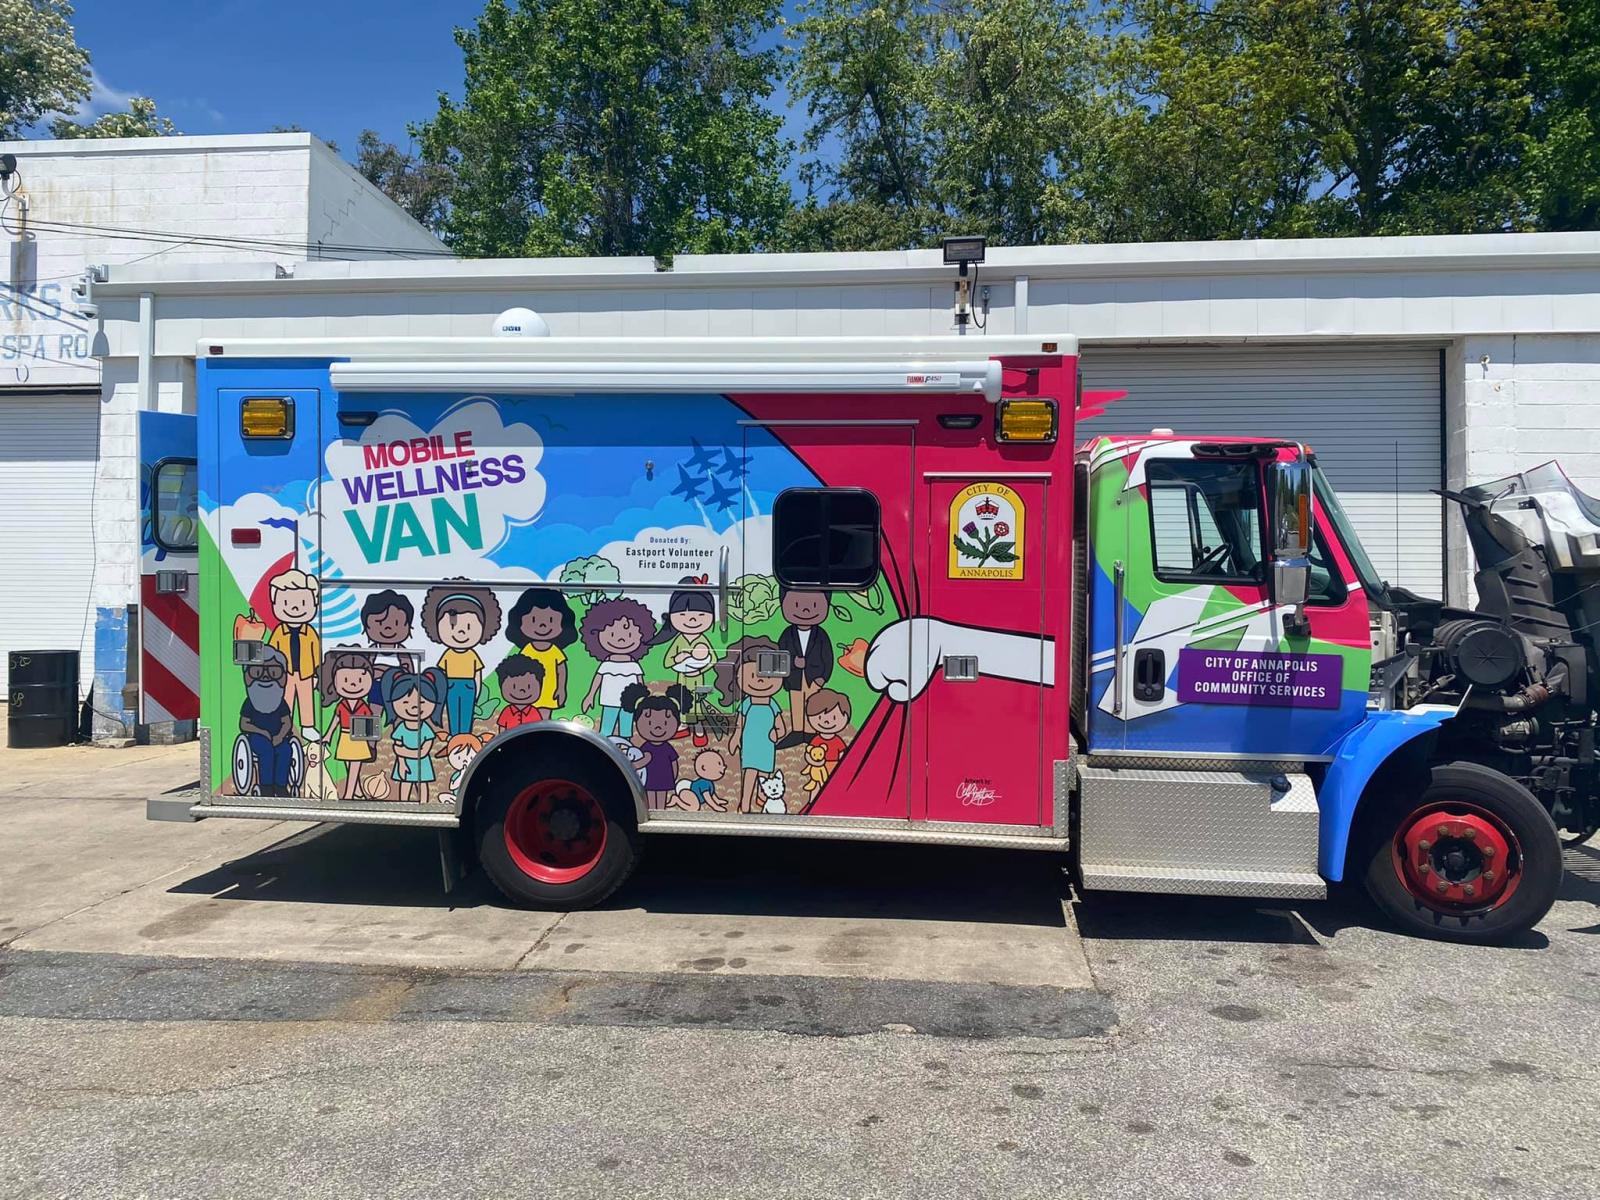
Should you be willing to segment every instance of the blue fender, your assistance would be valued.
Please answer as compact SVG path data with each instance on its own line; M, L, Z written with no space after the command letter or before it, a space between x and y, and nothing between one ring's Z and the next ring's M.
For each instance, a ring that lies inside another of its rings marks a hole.
M1359 801L1371 777L1400 747L1434 730L1457 714L1455 709L1441 706L1418 710L1372 712L1338 743L1333 761L1329 764L1317 796L1320 814L1319 831L1319 870L1325 879L1336 882L1342 879L1353 819Z

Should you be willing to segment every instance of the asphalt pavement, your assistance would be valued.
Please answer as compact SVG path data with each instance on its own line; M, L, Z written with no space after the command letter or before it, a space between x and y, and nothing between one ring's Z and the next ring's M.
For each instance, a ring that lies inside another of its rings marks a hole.
M183 780L183 752L143 748L0 772L0 1196L1096 1196L1580 1196L1600 1194L1596 1165L1600 852L1576 850L1561 901L1537 931L1510 948L1468 948L1409 939L1384 929L1358 896L1289 907L1217 899L1111 896L1077 900L1045 857L740 839L655 841L641 875L604 911L546 917L506 910L475 880L448 898L430 877L435 852L425 833L208 822L195 826L146 825L130 793Z

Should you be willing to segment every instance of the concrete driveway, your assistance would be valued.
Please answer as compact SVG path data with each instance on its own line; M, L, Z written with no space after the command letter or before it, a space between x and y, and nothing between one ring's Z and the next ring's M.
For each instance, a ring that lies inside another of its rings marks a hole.
M846 978L1087 990L1093 983L1069 912L1059 861L1021 852L984 852L750 839L647 839L645 866L602 910L568 914L527 912L509 907L478 874L447 895L434 832L402 828L211 820L192 825L145 822L143 797L191 785L198 771L197 750L189 746L123 750L0 751L0 817L8 833L0 857L0 943L17 950L449 969Z

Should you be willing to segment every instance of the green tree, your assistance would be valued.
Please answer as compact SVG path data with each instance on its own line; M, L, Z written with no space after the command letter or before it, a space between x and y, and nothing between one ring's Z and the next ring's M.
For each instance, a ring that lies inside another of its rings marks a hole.
M441 94L436 117L415 130L425 162L447 168L456 180L441 232L451 246L465 255L670 255L676 252L735 252L768 244L791 201L782 174L787 155L779 117L768 108L778 55L757 45L758 35L780 19L776 0L514 0L490 0L475 27L455 32L465 58L466 86L459 102Z
M363 130L359 137L356 169L367 179L415 219L429 229L438 230L447 208L454 181L449 168L441 162L429 162L384 140L373 130Z
M1104 42L1080 0L807 0L791 33L790 89L805 105L810 124L801 145L811 156L801 171L811 197L785 226L791 245L821 249L865 249L928 245L947 233L982 233L999 243L1024 244L1081 237L1087 226L1081 176L1104 136L1109 106L1100 87Z
M1600 0L1562 0L1560 20L1533 47L1536 110L1530 163L1541 228L1552 230L1592 230L1600 227Z
M80 139L139 138L177 135L178 131L171 120L157 114L155 101L145 97L132 97L127 111L104 114L84 124L65 117L57 118L50 126L52 136L61 140Z
M1273 234L1475 232L1531 227L1536 219L1527 168L1534 139L1534 101L1529 56L1557 19L1551 0L1133 0L1112 16L1123 23L1112 80L1121 115L1109 160L1112 170L1092 208L1116 215L1108 231L1112 237L1232 237Z
M71 22L73 7L64 0L0 0L0 139L15 139L51 113L75 111L90 95L89 55L77 45Z

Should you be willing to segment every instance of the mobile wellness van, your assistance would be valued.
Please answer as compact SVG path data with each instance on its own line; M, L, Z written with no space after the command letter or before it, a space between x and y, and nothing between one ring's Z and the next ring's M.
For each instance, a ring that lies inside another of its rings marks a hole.
M1276 439L1098 438L1073 451L1081 395L1071 337L613 339L537 337L538 317L514 309L491 338L207 342L200 347L198 444L200 712L206 791L201 802L151 801L155 818L245 817L418 825L451 832L514 902L563 908L595 904L625 881L646 834L788 835L1068 851L1082 887L1314 898L1353 872L1408 927L1465 939L1495 937L1537 921L1551 903L1561 870L1552 812L1576 829L1588 814L1544 795L1529 763L1465 761L1506 710L1469 708L1450 654L1427 647L1451 610L1384 588L1304 446ZM1543 647L1526 648L1503 619L1470 614L1485 650L1516 654L1514 668L1490 689L1507 696L1552 672Z

